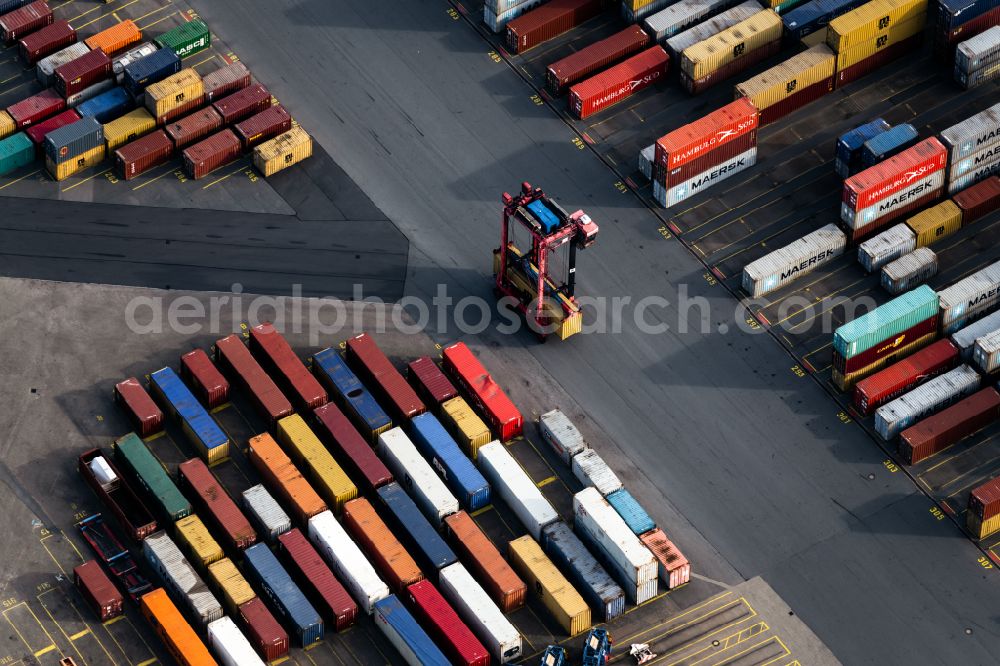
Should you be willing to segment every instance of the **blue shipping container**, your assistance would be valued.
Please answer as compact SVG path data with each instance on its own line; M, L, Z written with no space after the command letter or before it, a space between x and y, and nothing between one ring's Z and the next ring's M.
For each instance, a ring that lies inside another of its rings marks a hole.
M590 606L599 610L603 621L608 621L624 613L625 607L625 596L621 587L617 584L589 551L580 539L565 522L560 520L545 527L542 532L542 547L544 551L581 594Z
M0 15L6 14L27 4L33 0L0 0Z
M794 40L800 40L809 35L827 27L831 20L864 4L867 0L812 0L812 1L790 10L781 17L785 28L785 36Z
M413 442L422 455L426 458L467 510L471 512L488 505L490 501L490 485L472 462L462 451L456 442L433 414L425 413L411 419Z
M211 450L228 445L228 437L173 370L168 367L152 373L150 380L151 386L164 403L169 412L181 421L185 432L204 457L211 458Z
M527 208L533 215L540 224L544 232L547 234L559 226L559 218L539 199L528 204Z
M838 140L836 148L835 172L843 178L849 177L860 164L860 152L865 142L892 127L883 118L877 118L842 135Z
M379 434L393 427L391 420L375 399L345 362L338 351L330 347L314 355L312 366L313 372L324 386L337 400L365 438L372 444L376 442Z
M623 519L628 526L637 536L656 528L656 524L653 520L627 489L623 488L609 494L605 498L609 503Z
M138 96L148 86L180 71L181 67L181 59L171 50L159 50L125 67L123 74L122 85L131 95Z
M401 486L394 481L377 489L377 493L383 507L388 510L382 516L387 516L393 532L399 536L423 571L437 571L458 561L456 555Z
M93 116L98 122L105 124L119 117L125 113L135 108L134 98L124 89L120 87L116 87L111 90L101 94L79 105L76 110L83 117Z
M938 0L935 21L936 32L947 33L980 16L1000 6L1000 0Z
M449 660L436 646L429 636L420 626L412 615L394 594L374 603L374 618L377 626L410 666L450 666Z
M901 152L916 143L919 136L915 127L908 123L904 123L879 134L865 142L861 152L861 162L864 169L873 166Z
M244 551L245 570L249 578L257 583L267 599L271 608L277 611L284 625L292 628L298 645L306 647L322 639L324 635L324 624L318 613L266 545L262 543L253 546Z

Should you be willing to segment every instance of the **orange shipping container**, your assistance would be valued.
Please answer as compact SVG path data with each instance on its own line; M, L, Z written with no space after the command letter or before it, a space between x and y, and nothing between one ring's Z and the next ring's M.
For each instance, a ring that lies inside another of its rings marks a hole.
M345 528L353 536L391 588L398 593L402 593L406 587L425 578L417 564L377 514L372 506L366 499L358 498L345 503L343 509L343 520Z
M250 439L249 444L251 462L264 478L269 488L277 494L284 507L291 510L299 525L304 527L309 518L326 510L328 507L275 441L270 434L265 433Z
M163 588L158 588L140 597L140 605L144 616L162 641L177 663L186 666L218 666L205 645L179 611Z
M141 31L132 20L125 20L92 36L85 40L85 44L92 50L100 48L106 55L110 56L141 40L142 35Z
M460 511L445 518L446 529L450 541L459 553L460 558L466 565L476 579L505 613L515 610L524 605L526 597L526 585L514 570L504 559L499 551L468 514L464 511Z

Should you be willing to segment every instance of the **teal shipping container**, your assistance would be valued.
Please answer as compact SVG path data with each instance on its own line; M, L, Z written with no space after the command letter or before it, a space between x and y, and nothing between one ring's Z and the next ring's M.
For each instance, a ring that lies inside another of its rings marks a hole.
M629 491L623 488L608 494L605 498L622 518L634 534L640 535L654 529L656 525L653 520Z
M115 459L124 474L132 477L152 500L152 506L164 517L173 522L191 514L192 510L191 505L174 483L159 460L155 457L144 442L134 432L115 440L113 448Z
M923 285L902 295L866 314L838 328L834 333L833 350L845 359L849 359L890 338L937 314L939 301L938 294L927 285Z
M32 163L35 156L34 145L26 133L20 132L0 141L0 176L5 175L21 167Z

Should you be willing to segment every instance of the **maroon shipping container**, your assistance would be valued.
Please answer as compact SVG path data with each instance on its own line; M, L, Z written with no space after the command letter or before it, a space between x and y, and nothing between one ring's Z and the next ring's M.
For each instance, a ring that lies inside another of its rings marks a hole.
M971 492L968 507L969 511L983 520L987 520L996 516L1000 511L1000 477L997 477L977 487Z
M249 70L239 61L221 67L206 75L202 79L206 101L210 103L250 85L251 80Z
M28 136L35 145L37 154L41 156L44 149L44 141L46 136L54 130L73 123L80 119L79 113L72 109L67 110L54 116L29 127L24 130Z
M0 39L6 44L10 44L24 36L54 22L54 16L52 11L44 0L38 0L25 6L0 16Z
M192 386L195 392L204 405L210 409L226 402L229 398L230 384L212 362L207 353L201 349L196 349L181 356L181 374L187 383Z
M257 542L257 536L249 521L219 482L203 460L199 458L191 458L178 466L178 475L183 484L193 492L186 494L189 498L193 498L199 514L208 523L213 524L216 528L215 535L222 533L226 537L224 543L240 550L248 548Z
M123 614L123 596L116 587L96 560L89 560L77 566L73 570L75 583L84 598L93 609L101 622L106 621Z
M155 167L167 162L173 154L174 150L173 144L167 135L160 129L126 144L115 150L114 157L116 170L120 177L126 180L130 180Z
M56 68L54 73L56 90L66 97L77 93L94 84L112 76L112 60L99 48L90 51L76 59Z
M298 528L293 528L278 537L281 551L289 565L288 570L328 625L333 627L338 631L343 631L356 622L358 607L344 587L336 578L327 564Z
M570 110L579 118L584 119L626 99L632 95L667 77L669 58L661 46L655 46L636 55L613 67L571 87L568 102Z
M205 104L205 97L202 95L188 101L176 108L172 109L161 115L156 117L156 122L158 126L162 127L199 109Z
M987 387L906 429L901 433L898 452L900 456L906 464L915 464L945 449L981 429L1000 418L1000 394L992 387Z
M254 648L265 661L273 662L287 655L289 650L289 639L288 635L271 613L261 599L257 597L243 604L238 607L238 618L245 632L246 636Z
M777 121L792 112L812 102L833 91L834 79L831 77L825 80L815 83L785 98L779 102L768 107L760 112L759 121L761 126Z
M886 64L919 48L923 35L922 31L912 36L894 44L851 66L838 71L836 75L836 87L838 88L862 77Z
M241 140L245 149L247 149L290 130L292 126L292 118L282 105L274 105L234 126L234 131Z
M426 411L426 407L417 395L380 349L370 335L364 333L347 340L345 358L361 376L362 381L367 381L367 389L380 392L397 416L405 421Z
M272 101L270 92L263 86L258 84L243 89L220 99L213 103L213 107L218 111L227 125L238 122L264 110L270 106Z
M21 57L27 65L32 65L42 58L76 42L77 34L67 21L60 20L21 38L19 44L19 49Z
M954 48L957 43L971 38L996 25L1000 25L1000 5L966 22L940 37L945 43L942 50L946 52L949 58L954 57ZM938 44L939 50L942 45Z
M507 47L514 53L521 53L563 33L598 15L605 7L605 0L550 0L550 1L512 20L507 24L506 37Z
M117 402L125 409L137 432L142 437L147 437L158 432L163 429L163 413L143 387L137 378L132 377L115 384L114 393Z
M962 225L967 225L1000 208L1000 176L994 175L953 195L953 201L963 212Z
M225 129L185 149L182 154L185 169L190 176L197 180L206 176L214 170L232 162L239 158L243 149L239 140L231 130Z
M180 150L213 132L222 126L222 116L212 107L210 106L172 122L166 123L164 129L174 143L176 149Z
M249 348L251 352L265 370L269 373L286 395L291 397L296 408L304 411L321 406L328 401L327 393L320 383L308 370L292 349L282 334L276 330L269 321L250 328Z
M249 395L259 413L267 422L269 429L274 430L278 420L293 413L291 404L273 381L256 361L240 338L234 334L216 341L215 349L215 359L222 369L238 382Z
M663 172L663 167L656 162L653 166L654 179L670 188L709 170L714 166L718 165L749 150L757 145L757 130L755 129L735 139L724 143L718 147L707 151L700 156L673 169L664 177Z
M698 94L725 80L778 53L782 42L780 38L759 47L720 67L713 72L695 81L687 73L682 72L680 76L681 85L691 94Z
M849 238L852 243L857 243L865 240L887 226L894 220L904 216L911 212L921 209L934 203L946 194L946 189L942 187L927 194L902 207L891 212L860 228L851 231Z
M959 350L950 340L942 339L857 383L854 394L854 405L862 415L870 415L880 406L901 395L925 380L957 367L959 363Z
M354 427L350 421L334 403L330 402L318 408L314 412L316 418L315 431L340 464L347 468L348 476L356 481L362 479L367 490L371 491L394 480L392 474L367 442Z
M557 96L563 94L569 86L585 79L591 74L617 62L643 49L649 43L650 38L640 25L633 25L606 38L593 43L572 54L549 65L546 71L546 84L551 93Z
M833 353L833 368L842 374L849 374L862 369L877 361L891 357L907 346L930 333L936 332L939 316L935 314L927 319L894 336L871 347L865 351L846 360L837 352Z
M437 365L429 356L423 356L409 363L407 367L407 377L419 396L426 405L436 408L446 401L459 396L459 392Z
M407 597L418 620L426 628L437 644L443 648L454 664L465 666L490 666L490 654L430 581L425 580L410 585L407 589Z
M66 101L55 89L49 88L10 106L7 110L16 124L18 129L22 129L58 113L66 109Z

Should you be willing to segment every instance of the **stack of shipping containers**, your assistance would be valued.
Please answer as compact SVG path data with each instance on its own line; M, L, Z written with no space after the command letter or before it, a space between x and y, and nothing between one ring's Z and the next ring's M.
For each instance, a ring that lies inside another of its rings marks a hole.
M956 81L964 88L971 89L995 80L1000 74L1000 26L994 26L988 30L959 44L957 48L953 75Z
M874 0L830 21L826 42L837 55L837 87L856 80L881 66L914 50L919 46L927 16L928 0Z
M954 194L995 174L1000 167L1000 102L987 109L941 132L940 137L947 151L949 168L948 173L948 194Z
M966 514L966 524L969 531L978 539L984 538L1000 530L1000 476L982 484L971 491Z
M773 10L765 9L745 20L685 49L680 58L681 85L689 92L696 94L733 76L753 65L777 53L781 45L783 26L781 19Z
M817 45L760 74L735 86L735 97L747 97L760 112L759 123L765 125L775 121L806 104L832 91L835 68L835 57L827 45Z
M887 442L891 441L905 429L922 419L948 406L977 391L981 383L981 378L977 372L965 364L920 385L876 410L874 427L877 433Z
M604 8L604 0L550 0L540 6L531 10L518 17L508 21L506 25L506 47L513 53L522 53L577 26L600 13Z

